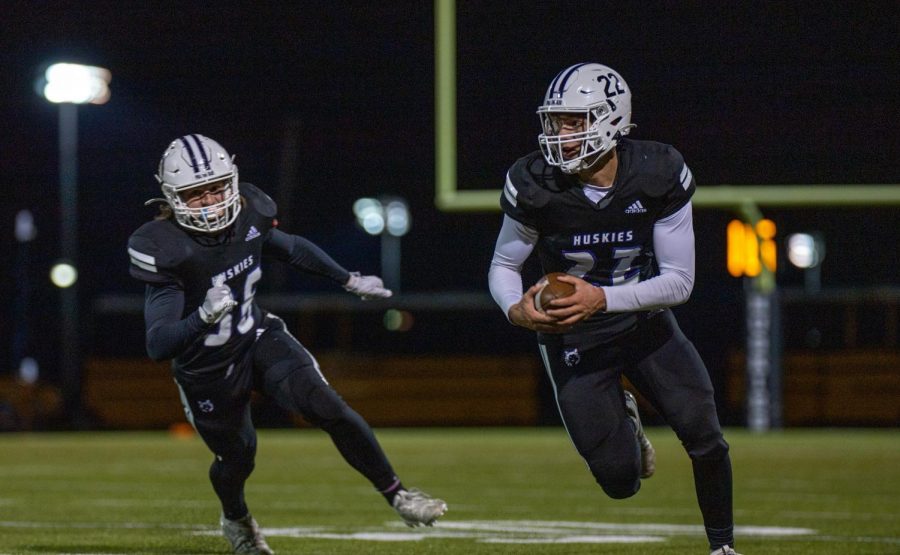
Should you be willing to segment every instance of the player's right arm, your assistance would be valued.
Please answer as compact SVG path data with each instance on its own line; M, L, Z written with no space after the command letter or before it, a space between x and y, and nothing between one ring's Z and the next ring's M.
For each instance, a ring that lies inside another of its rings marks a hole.
M521 274L522 266L534 248L539 232L505 215L496 244L488 276L489 286L492 296L512 324L537 331L556 333L564 331L553 325L556 319L534 309L534 298L541 287L536 283L524 292Z
M152 222L143 226L129 238L128 249L131 263L129 269L131 275L145 283L145 338L148 355L155 360L171 359L181 355L188 347L205 334L228 313L236 304L228 287L223 285L214 286L209 289L202 304L185 315L185 291L177 271L180 261L176 255L184 250L171 245L171 238L167 240L162 223ZM170 245L167 250L159 245Z
M163 285L147 284L145 294L145 313L146 347L148 355L154 360L165 360L174 358L181 354L193 343L208 331L212 325L204 321L199 308L182 319L185 301L184 292L176 283Z

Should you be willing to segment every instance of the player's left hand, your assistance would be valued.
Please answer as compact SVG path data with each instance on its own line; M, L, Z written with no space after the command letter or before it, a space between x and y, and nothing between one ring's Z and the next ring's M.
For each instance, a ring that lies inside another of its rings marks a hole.
M570 283L575 287L575 292L568 296L556 299L550 302L546 314L555 318L559 326L571 326L606 308L606 297L603 289L572 275L560 276L559 281Z
M363 300L370 300L375 299L388 298L392 296L392 291L384 287L383 281L380 277L371 275L362 275L358 272L351 272L348 280L344 286L344 289L359 296Z

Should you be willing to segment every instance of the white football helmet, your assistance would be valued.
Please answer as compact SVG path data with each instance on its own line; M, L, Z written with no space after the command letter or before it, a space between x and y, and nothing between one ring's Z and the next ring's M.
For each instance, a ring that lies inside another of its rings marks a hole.
M620 136L626 135L634 125L630 123L631 111L631 91L619 74L607 66L595 63L580 63L565 69L554 78L547 91L542 105L537 109L543 132L538 138L541 149L548 164L560 167L563 172L571 174L590 167L598 159L615 147ZM554 116L563 113L585 117L584 132L559 135L559 126ZM581 140L581 150L577 157L566 159L563 154L563 144Z
M241 209L241 204L238 183L238 168L233 162L233 157L216 141L199 134L190 134L174 140L165 151L160 161L156 177L159 182L166 201L173 211L177 222L185 228L205 233L216 233L225 229L235 221ZM215 182L222 182L224 189L224 201L213 205L197 208L190 208L180 195L186 191L195 187L206 186Z

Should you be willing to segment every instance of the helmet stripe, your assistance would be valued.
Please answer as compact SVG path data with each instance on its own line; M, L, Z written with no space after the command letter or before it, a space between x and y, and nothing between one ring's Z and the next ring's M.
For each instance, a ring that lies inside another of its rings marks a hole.
M209 170L211 167L211 162L207 155L199 136L193 133L192 136L197 143L198 149L203 159L205 169Z
M575 65L560 73L554 81L551 87L553 94L558 95L562 95L566 83L570 77L574 74L576 70L588 64L589 63L581 63Z
M191 145L187 139L187 135L179 139L182 143L184 147L187 151L190 158L190 163L193 170L196 174L199 170L199 166L196 159L196 156Z

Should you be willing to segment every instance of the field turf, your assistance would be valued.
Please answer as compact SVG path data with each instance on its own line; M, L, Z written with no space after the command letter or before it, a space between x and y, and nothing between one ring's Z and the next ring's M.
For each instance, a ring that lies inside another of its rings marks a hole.
M404 483L448 500L450 512L433 528L407 529L384 501L339 455L324 433L312 429L260 431L257 467L246 488L249 505L278 554L582 554L708 554L695 501L690 463L673 434L667 428L649 428L648 434L658 451L657 472L632 499L617 501L604 497L561 428L467 429L381 429L376 432ZM163 432L0 434L0 554L135 554L208 554L228 552L216 525L219 509L206 475L211 456L196 436L182 437ZM745 555L900 554L900 433L896 430L794 430L758 435L734 428L725 434L732 446L738 550Z

